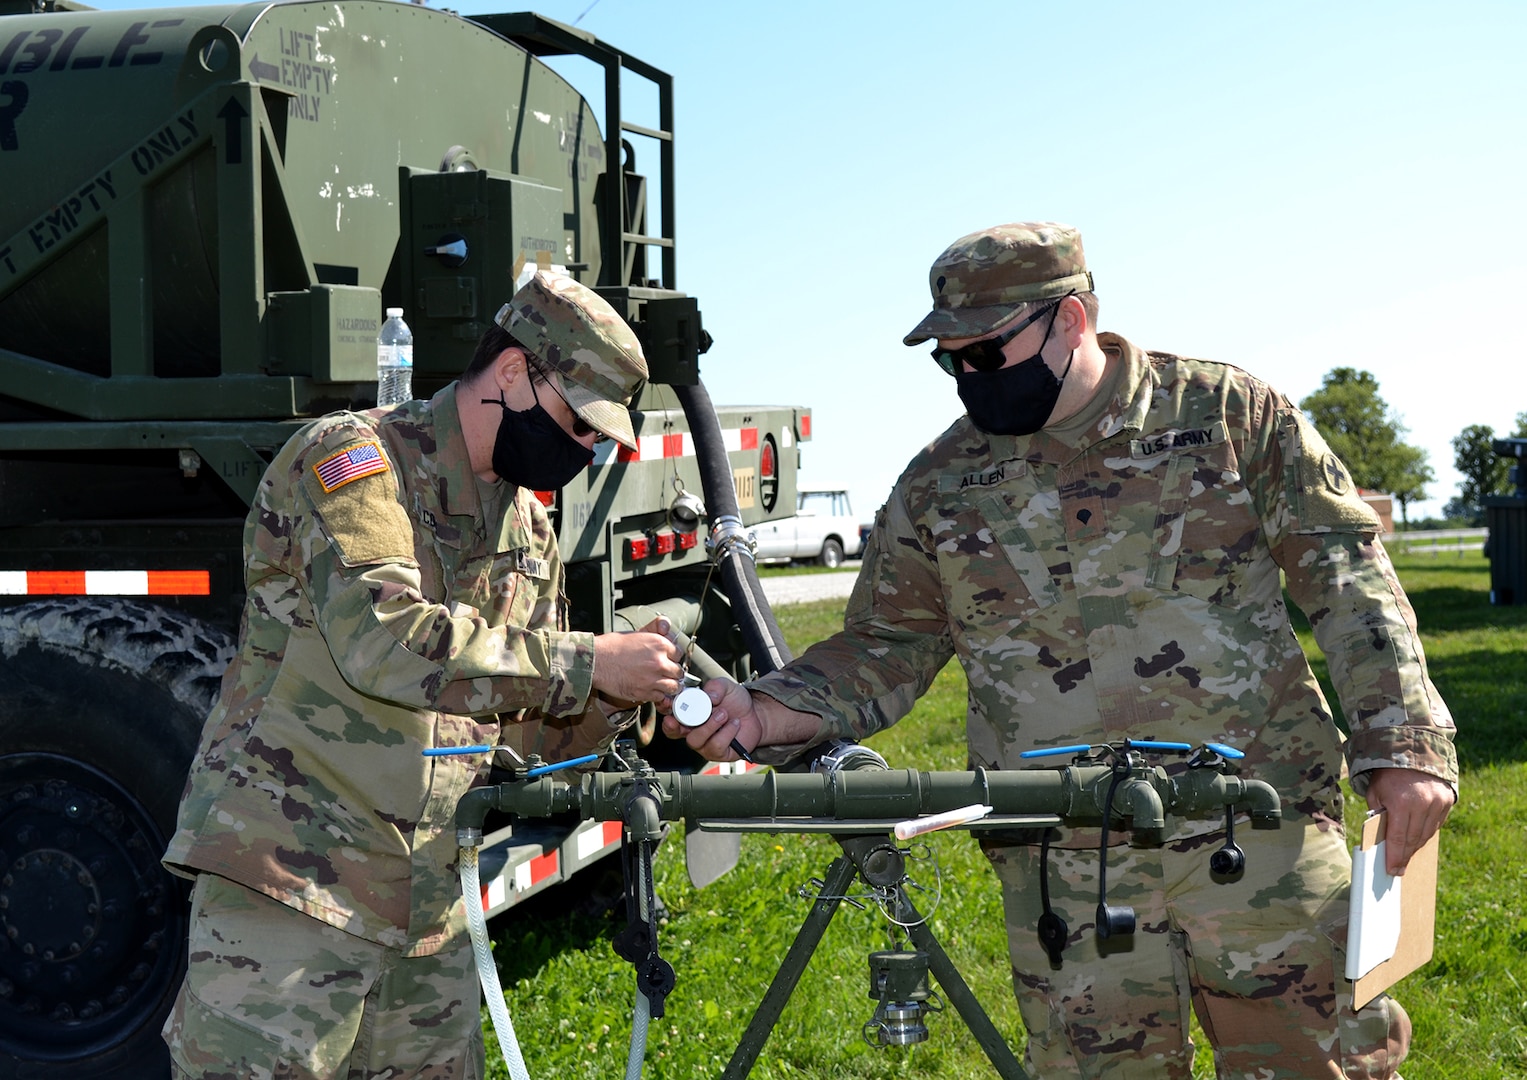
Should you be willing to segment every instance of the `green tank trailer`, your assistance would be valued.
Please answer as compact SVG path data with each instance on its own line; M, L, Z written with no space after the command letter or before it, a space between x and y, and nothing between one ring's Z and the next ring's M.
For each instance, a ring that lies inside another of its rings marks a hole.
M1492 441L1492 451L1501 458L1511 461L1508 478L1513 489L1510 493L1486 496L1483 501L1489 533L1486 548L1491 567L1490 603L1505 606L1527 604L1527 438L1505 438Z
M265 465L299 423L329 411L375 403L376 336L386 306L402 307L415 336L414 393L427 397L465 368L475 342L526 266L562 266L625 313L644 345L653 375L634 408L639 453L601 444L596 464L561 492L541 493L557 524L574 627L599 632L639 625L660 611L697 639L693 669L742 676L759 663L758 595L736 603L710 568L693 492L723 514L732 540L760 522L794 513L799 444L811 429L806 408L708 408L698 364L710 343L695 299L676 289L672 79L579 30L524 13L473 17L377 0L244 4L101 13L63 0L0 0L0 860L0 1077L147 1076L167 1071L158 1032L184 966L184 889L158 865L201 725L233 645L243 596L241 525ZM575 873L618 845L619 826L566 815L482 851L484 906L493 914ZM583 55L605 73L602 116L541 57ZM621 75L655 85L659 126L634 125L621 115ZM659 739L646 752L667 768L696 769L686 752ZM660 206L650 207L636 149L656 164Z

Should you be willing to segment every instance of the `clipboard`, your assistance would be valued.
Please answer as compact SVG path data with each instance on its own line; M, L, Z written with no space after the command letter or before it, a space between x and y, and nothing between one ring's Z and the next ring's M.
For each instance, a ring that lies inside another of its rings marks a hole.
M1410 858L1403 877L1391 878L1383 868L1386 815L1381 810L1364 820L1360 843L1353 853L1354 866L1348 938L1349 976L1352 980L1353 1010L1360 1009L1408 974L1431 960L1434 947L1437 879L1440 831L1434 835ZM1375 949L1381 958L1354 977L1349 968L1355 956L1366 948L1371 963Z

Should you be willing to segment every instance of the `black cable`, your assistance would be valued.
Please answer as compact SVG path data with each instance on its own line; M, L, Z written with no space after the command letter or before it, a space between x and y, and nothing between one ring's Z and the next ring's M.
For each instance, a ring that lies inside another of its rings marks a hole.
M1064 920L1052 910L1048 885L1049 855L1051 840L1055 832L1054 828L1047 828L1043 835L1041 845L1041 872L1040 887L1042 910L1037 926L1037 932L1040 943L1047 953L1053 965L1060 966L1062 959L1062 954L1069 936L1069 929Z

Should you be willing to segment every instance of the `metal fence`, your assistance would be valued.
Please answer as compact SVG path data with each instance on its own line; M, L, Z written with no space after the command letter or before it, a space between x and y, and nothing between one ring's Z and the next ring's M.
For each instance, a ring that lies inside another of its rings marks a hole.
M1420 530L1386 534L1383 538L1384 544L1392 553L1407 554L1430 554L1434 557L1444 554L1462 555L1466 551L1483 550L1489 531L1486 527L1450 530Z

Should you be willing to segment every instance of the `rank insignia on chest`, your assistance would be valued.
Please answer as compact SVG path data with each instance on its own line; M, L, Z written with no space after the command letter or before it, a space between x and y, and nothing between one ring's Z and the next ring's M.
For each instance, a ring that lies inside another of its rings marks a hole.
M364 477L387 472L389 466L377 443L367 442L347 448L329 456L313 466L313 470L324 493L328 494L349 483Z

